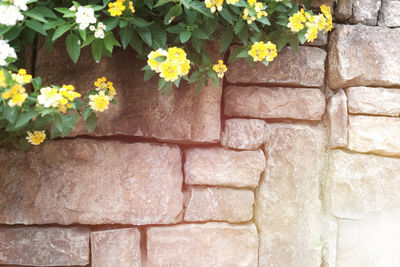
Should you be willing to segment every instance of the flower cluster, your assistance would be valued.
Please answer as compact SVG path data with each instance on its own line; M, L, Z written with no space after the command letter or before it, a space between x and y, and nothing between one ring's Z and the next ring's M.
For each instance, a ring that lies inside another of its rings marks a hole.
M220 78L223 78L226 71L227 71L227 67L224 63L223 60L218 60L218 64L214 64L213 66L213 70L218 74L216 75Z
M160 74L160 77L167 81L173 81L177 80L183 76L187 75L190 69L190 62L187 58L186 53L183 49L176 47L172 47L167 50L160 49L151 52L148 56L148 60L147 62L151 69L152 70Z
M67 109L72 108L71 104L75 98L78 98L82 96L77 92L75 92L74 86L70 85L63 85L60 89L53 87L46 87L40 89L40 94L37 98L38 104L46 108L56 108L63 113L66 113Z
M8 44L7 40L1 40L0 38L0 66L6 66L7 64L7 58L17 58L17 56L13 47L12 47ZM0 16L1 18L1 13Z
M26 138L30 144L35 145L40 145L46 138L46 136L45 131L32 131L34 132L29 131L27 132L27 136Z
M91 108L95 111L102 112L107 109L108 109L109 102L114 99L114 98L117 93L114 87L112 82L108 81L106 77L102 77L97 79L94 83L96 90L98 93L89 96L89 104Z
M101 22L100 21L97 25L97 27L93 25L92 25L88 28L92 31L94 31L94 36L95 38L104 39L105 35L106 25L105 25Z
M4 100L8 100L8 105L11 107L17 106L21 107L22 105L28 97L24 85L30 83L32 79L31 75L27 74L25 69L20 69L17 74L11 73L13 84L10 89L3 92L1 96ZM7 86L5 75L1 69L0 71L0 87L6 88Z
M247 53L252 57L255 62L265 60L269 62L274 60L273 59L277 56L277 49L275 44L274 44L269 41L265 43L262 41L253 44L250 51Z
M223 0L205 0L205 4L207 8L209 8L211 13L215 13L217 10L220 11L222 10L223 6ZM240 1L238 0L226 0L226 3L232 5L234 5Z
M79 29L82 30L86 29L91 24L95 24L96 22L96 18L94 14L94 10L92 8L88 7L79 6L75 15L76 17L76 23L80 24L79 25ZM76 7L74 6L70 8L72 9L71 10L75 11Z
M0 5L0 24L3 24L7 26L11 26L16 25L17 21L21 21L24 19L24 15L20 12L22 11L26 11L28 9L27 4L28 4L28 0L9 0L6 2L10 2L10 4L5 4Z
M110 2L108 5L108 11L110 14L110 15L114 17L122 15L126 8L125 4L126 0L117 0L114 2ZM132 14L136 12L135 11L132 1L129 1L129 10L130 10Z
M316 15L311 15L310 13L306 12L302 9L296 13L289 17L289 22L287 26L291 29L292 32L298 32L306 28L307 30L305 36L308 42L313 42L317 37L319 31L325 31L325 33L332 29L332 16L331 12L330 7L322 4L321 8L322 14Z
M265 10L268 7L264 6L261 2L258 2L254 0L248 0L248 7L247 7L243 10L243 14L242 18L247 21L248 24L250 24L256 20L257 19L255 18L260 19L269 15L268 14Z

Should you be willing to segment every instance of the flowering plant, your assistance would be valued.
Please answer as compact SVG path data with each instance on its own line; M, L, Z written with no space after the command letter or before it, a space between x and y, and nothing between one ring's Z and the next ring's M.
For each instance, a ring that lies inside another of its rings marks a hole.
M226 52L228 51L227 64L244 57L252 65L256 62L261 62L265 65L274 60L280 50L289 43L296 51L299 43L312 42L317 38L318 32L325 32L332 30L332 18L330 7L323 5L318 9L310 10L312 0L304 0L300 3L287 0L131 0L83 0L79 1L47 0L0 0L0 145L10 144L19 139L22 147L26 147L27 141L33 144L40 143L45 135L42 131L51 129L50 137L67 136L72 129L79 114L88 122L88 129L92 131L97 121L96 112L104 112L110 102L116 103L114 99L116 92L112 84L103 77L95 82L95 89L83 98L71 85L41 87L40 78L32 79L23 68L22 58L17 58L25 46L33 43L38 34L45 37L45 45L49 50L60 37L65 36L66 49L72 61L77 63L82 48L90 46L94 61L99 62L103 56L111 57L114 47L132 47L137 53L139 59L147 60L147 64L143 67L145 81L158 73L159 79L158 87L166 93L174 86L179 86L182 79L195 84L196 93L211 80L217 85L227 70L224 60ZM219 40L219 58L216 63L206 50L206 45L208 40ZM30 95L26 87L30 84L34 87ZM231 44L238 44L234 49L227 51Z

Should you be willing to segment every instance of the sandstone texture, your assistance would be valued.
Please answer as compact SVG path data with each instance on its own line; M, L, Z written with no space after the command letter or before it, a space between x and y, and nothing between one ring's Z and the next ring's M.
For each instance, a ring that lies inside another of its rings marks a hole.
M268 127L266 122L262 120L252 119L230 119L225 121L224 131L222 132L221 139L221 143L223 147L228 148L238 149L245 150L253 150L257 149L264 143L268 136Z
M349 25L337 25L336 29L331 35L329 45L329 59L328 82L330 87L334 89L355 86L381 86L385 87L390 86L400 86L400 65L397 63L400 62L400 46L395 44L400 43L400 29L393 29L378 27L370 27L358 24L353 26Z
M400 234L399 221L361 221L339 220L338 250L337 255L337 266L368 267L378 267L400 266Z
M397 138L400 131L400 118L376 116L363 116L349 115L349 129L348 148L354 151L370 153L389 156L400 156L400 138Z
M395 27L400 27L400 16L399 18L400 10L400 1L396 0L382 0L382 5L379 14L378 26Z
M400 217L400 196L398 192L400 191L400 159L383 157L372 155L353 153L340 150L332 150L329 154L329 163L326 181L324 187L324 195L329 212L335 216L340 218L359 219L369 219L378 216L386 216Z
M89 236L90 232L87 228L79 227L68 228L56 227L38 227L34 226L30 227L12 227L2 226L0 229L0 264L24 265L35 266L68 266L85 265L89 264Z
M227 221L233 223L237 223L251 220L253 216L254 193L249 190L227 188L209 187L192 187L187 192L187 198L185 208L184 220L189 222L204 221Z
M150 227L147 231L147 267L162 266L178 266L193 267L216 266L236 267L242 266L257 267L258 243L256 226L253 224L232 225L227 223L217 223L212 222L204 224L183 224L174 226L162 227Z
M397 117L400 116L400 89L374 88L376 87L351 87L346 89L346 92L348 100L348 105L349 113L356 114L369 114L378 115L393 116Z
M110 141L104 141L98 142L93 140L78 139L48 142L42 146L33 148L28 152L9 152L2 150L0 154L0 209L0 223L13 224L71 224L75 223L86 224L110 224L114 223L139 225L144 224L174 223L181 220L180 214L183 208L182 177L182 164L181 153L178 147L174 146L143 143L128 144Z
M353 4L355 0L338 0L338 1L334 14L333 14L337 20L342 21L348 20L352 15L352 12Z
M322 251L322 263L321 267L336 267L337 244L338 228L337 220L334 216L326 214L322 214L322 222L323 228L321 241Z
M239 60L229 65L227 74L226 75L227 81L231 83L249 83L256 84L272 83L278 85L287 85L307 87L321 87L324 83L325 63L326 53L322 48L301 46L298 52L296 52L291 48L288 47L281 50L276 58L266 67L261 63L256 63L252 69L245 60Z
M91 262L93 267L108 267L112 266L125 267L141 267L140 237L139 229L129 228L127 229L120 229L92 232L90 236L91 244L91 254L92 260Z
M86 92L94 89L93 82L98 78L104 76L113 82L118 94L115 99L119 102L119 106L111 105L108 111L99 114L98 127L89 135L100 136L125 135L130 136L137 136L184 143L203 142L215 143L219 141L220 133L220 103L222 91L222 86L216 88L211 81L196 97L192 85L187 85L183 81L178 89L173 89L166 95L157 90L157 77L145 82L143 78L144 72L140 70L147 62L136 59L135 53L129 48L125 51L118 49L114 49L112 58L103 58L99 64L95 62L88 47L82 50L80 59L77 64L73 64L66 51L64 41L60 40L55 46L50 54L46 50L43 45L39 46L35 68L36 74L42 77L44 85L53 84L73 84L79 92ZM70 136L88 134L86 127L82 121L78 121L77 127Z
M230 86L226 88L224 95L225 106L224 111L225 115L232 116L262 118L284 118L308 120L320 120L324 114L325 108L325 97L319 89L305 88L271 88L251 86L252 87Z
M326 120L327 124L328 138L328 145L330 148L335 147L343 147L347 145L348 131L348 121L347 104L347 100L346 95L343 90L339 90L336 94L331 97L328 103L327 108Z
M253 188L257 186L261 173L265 168L265 158L264 154L260 149L255 151L232 151L219 148L191 148L184 151L186 160L184 165L185 177L185 183L191 185L216 185L238 187L249 187Z
M306 42L305 45L310 46L325 46L328 42L328 34L327 34L322 31L320 32L319 32L316 39L312 42ZM332 2L329 4L332 5ZM322 2L321 6L323 4Z
M381 0L355 0L357 1L353 1L353 12L352 17L350 20L351 23L361 23L366 25L370 25L372 26L377 25L378 15L381 5Z
M299 267L320 266L321 261L322 245L316 249L316 245L321 243L322 227L320 216L321 212L321 203L319 197L319 181L323 178L325 161L325 148L326 138L322 125L316 126L303 125L275 124L271 134L270 142L266 144L265 149L267 165L260 184L256 192L255 219L259 232L260 245L259 250L259 266L294 266Z

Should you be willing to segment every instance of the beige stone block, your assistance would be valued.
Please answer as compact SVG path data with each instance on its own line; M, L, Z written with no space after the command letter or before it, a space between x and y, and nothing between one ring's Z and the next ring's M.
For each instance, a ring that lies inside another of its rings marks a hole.
M348 148L354 151L367 153L371 153L388 156L400 156L400 138L396 138L400 130L400 118L376 116L367 116L349 115L349 129Z
M319 89L307 88L281 88L279 87L271 88L251 86L252 87L230 86L225 89L224 98L225 104L224 113L228 116L235 116L261 118L284 118L308 120L320 120L324 113L326 104L324 96Z
M112 266L125 267L141 267L140 235L139 229L134 228L129 228L125 229L118 229L92 232L90 236L91 242L91 256L92 260L91 262L93 267L108 267Z
M252 219L253 215L254 193L249 190L215 187L192 187L186 191L187 197L185 208L184 220L189 222L204 221L227 221L233 223L238 223L248 221Z
M266 141L268 134L268 127L266 122L262 120L252 119L227 119L225 123L224 131L222 132L221 141L221 145L225 148L231 148L245 150L253 150L257 149Z
M378 17L378 13L380 9L381 5L381 0L358 0L353 2L353 12L352 17L350 20L351 23L361 23L365 25L368 25L373 26L377 25Z
M349 19L352 15L353 2L356 0L338 0L338 1L334 14L335 18L340 21L344 21Z
M382 3L381 8L379 12L379 17L378 24L379 26L394 27L400 27L400 16L399 18L400 10L400 1L390 0L382 0Z
M263 84L268 83L272 83L276 85L285 85L311 87L320 87L324 85L325 63L326 53L323 49L316 47L301 46L298 52L295 52L292 48L288 47L281 50L276 58L266 67L261 63L256 63L252 69L245 60L239 60L233 63L228 66L228 71L226 75L227 80L231 83L259 83Z
M248 187L255 188L258 184L261 173L265 168L265 156L261 149L254 151L233 151L220 148L191 148L184 151L186 160L184 165L185 177L185 183L192 185L216 185L238 187Z
M336 30L331 34L329 43L328 82L329 86L334 89L356 86L380 86L389 87L400 86L400 65L397 63L400 62L400 46L396 44L400 43L400 29L392 29L380 27L371 27L358 24L359 25L337 25Z
M324 176L326 136L322 125L314 126L299 124L276 124L272 129L270 140L265 146L267 165L260 184L256 192L255 219L259 232L260 245L259 252L259 266L292 266L301 267L320 266L321 262L322 250L321 240L322 234L321 207L319 185Z
M222 266L237 267L242 266L257 267L258 243L256 226L253 224L247 224L233 225L226 223L219 223L212 222L204 224L183 224L174 226L154 227L149 227L147 231L147 267L163 266L178 266L193 267L216 266Z
M0 209L0 223L11 224L116 224L132 224L137 225L174 223L182 220L181 215L183 207L182 178L182 164L181 151L177 146L146 143L138 143L130 144L112 141L98 141L83 139L46 142L43 146L33 148L27 152L13 151L9 152L2 150L0 154Z
M347 103L347 99L346 95L343 90L339 90L336 94L331 97L328 103L327 108L326 121L327 125L328 137L328 145L330 148L337 147L343 147L347 145L348 133L348 120Z
M25 227L17 226L9 227L3 225L0 229L0 264L24 265L35 266L68 266L85 265L89 264L89 236L90 232L87 228L83 227L61 228L63 227L45 227L29 226Z

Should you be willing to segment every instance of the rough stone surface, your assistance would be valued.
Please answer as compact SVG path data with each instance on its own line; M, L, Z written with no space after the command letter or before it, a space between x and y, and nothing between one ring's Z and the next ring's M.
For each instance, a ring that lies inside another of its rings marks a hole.
M0 154L0 209L0 223L13 224L49 224L53 223L64 224L78 223L83 224L107 224L114 223L139 225L143 224L174 223L182 219L180 215L183 207L182 178L182 164L181 153L178 147L174 146L143 143L128 144L110 141L103 141L99 142L92 140L79 139L48 142L43 146L35 147L28 152L7 152L2 150Z
M312 42L306 42L305 45L310 46L325 46L328 42L328 34L326 34L322 31L320 32L318 32L317 38Z
M348 131L348 121L347 104L347 100L346 95L343 90L339 90L336 94L331 97L328 103L327 108L327 121L328 141L328 145L330 148L335 147L343 147L347 145Z
M118 106L111 105L107 112L99 113L99 122L97 128L89 135L101 136L122 135L137 136L184 143L199 142L209 142L214 143L219 141L220 133L220 103L222 91L222 87L216 88L211 81L196 97L194 93L194 86L181 85L179 89L173 89L166 95L157 90L157 78L155 77L146 83L143 79L144 72L140 70L146 63L135 59L136 55L130 48L125 51L115 48L112 58L103 58L99 64L92 59L90 48L83 49L78 64L73 64L69 58L63 41L58 41L51 54L47 53L43 45L39 47L35 68L36 74L43 78L43 84L61 84L65 83L75 85L78 91L83 92L94 89L93 82L99 77L105 76L114 83L118 93L116 100L120 102ZM70 135L88 134L86 127L82 121L78 121L77 127Z
M276 124L271 133L270 141L265 147L267 162L266 170L263 174L261 182L256 192L255 219L258 227L260 243L259 252L259 266L294 266L299 267L320 266L322 246L316 249L316 244L320 244L322 232L321 215L321 203L319 197L319 182L324 174L326 137L322 125L315 126L303 125Z
M396 116L400 116L400 89L374 88L376 87L351 87L346 89L346 92L348 100L348 105L349 113L358 114L371 114L375 115Z
M253 187L251 188L257 187L261 172L265 169L265 158L264 154L260 149L255 151L232 151L219 148L210 148L206 149L198 148L185 149L185 153L186 161L184 165L185 177L186 184L195 185L217 185L239 187Z
M204 224L185 224L173 226L161 227L150 227L147 232L147 267L162 266L178 266L193 267L216 266L227 266L231 267L242 266L257 267L257 250L258 246L257 231L254 224L233 225L226 223L215 223L211 222Z
M89 264L89 236L90 232L87 228L79 227L68 228L54 227L3 227L0 227L0 264L5 264L39 266L72 266Z
M349 115L349 129L348 148L354 151L378 154L381 155L396 156L400 156L400 138L395 138L399 135L400 129L400 118L386 117L378 116L380 117L372 116L361 116Z
M400 234L399 221L361 221L339 220L338 250L337 259L337 266L368 267L378 267L400 266Z
M335 18L339 21L344 21L349 19L352 15L353 2L356 0L338 0L338 3L335 10L334 14Z
M359 219L366 219L386 215L400 217L400 197L399 193L400 187L400 159L383 157L372 155L353 153L340 150L332 150L330 153L328 171L326 181L324 187L324 193L328 210L335 216L340 218Z
M247 64L246 60L239 60L229 66L226 76L227 80L232 83L273 83L279 85L288 85L310 87L321 87L324 83L324 76L325 70L324 68L326 53L322 48L303 46L299 48L299 53L290 48L284 48L272 62L266 67L261 63L256 63L253 69Z
M120 229L101 231L92 232L90 236L91 242L91 254L92 260L91 262L93 267L108 267L112 266L125 267L141 267L140 237L139 229L133 228L129 228L127 229Z
M202 221L226 221L236 223L252 220L253 215L254 193L249 190L212 187L192 187L187 192L187 198L185 208L184 220L189 222Z
M322 263L321 267L336 267L337 242L337 238L338 228L337 220L334 216L323 214L322 218L323 228L321 242L322 240Z
M400 16L399 18L400 10L400 1L390 0L382 0L382 4L381 8L379 12L379 17L378 24L379 26L394 27L400 27Z
M308 120L320 120L324 113L325 109L325 97L319 89L305 88L269 88L252 86L250 87L230 86L226 88L224 95L225 106L224 111L225 115L230 116L255 117L258 118L286 118Z
M351 23L361 23L366 25L370 25L372 26L377 25L378 15L381 5L381 0L358 0L353 2L353 15L351 19L350 20Z
M400 46L395 44L400 43L400 28L393 29L378 27L371 27L358 24L353 26L349 25L337 25L336 29L331 35L329 45L329 61L328 82L330 87L334 89L355 86L400 86L400 65L397 63L400 62Z
M221 142L222 146L226 148L230 148L246 150L251 150L258 149L264 142L267 138L268 134L268 127L266 122L262 120L252 119L230 119L225 121L224 131L222 133L221 138Z

